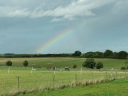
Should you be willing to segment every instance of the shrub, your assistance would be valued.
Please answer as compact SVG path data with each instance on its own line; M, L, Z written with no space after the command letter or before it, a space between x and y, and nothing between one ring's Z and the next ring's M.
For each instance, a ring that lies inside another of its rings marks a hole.
M74 63L73 68L76 68L78 66L75 64Z
M98 69L103 68L103 63L102 62L98 62L95 67Z
M126 70L126 67L121 67L121 70Z
M11 61L7 61L6 64L8 66L12 66L12 62Z
M124 63L127 69L128 65L128 61L127 59Z
M83 67L90 68L94 68L96 63L94 60L95 59L89 58L87 59L86 60L82 65Z
M23 63L23 64L25 67L28 66L28 61L26 59Z

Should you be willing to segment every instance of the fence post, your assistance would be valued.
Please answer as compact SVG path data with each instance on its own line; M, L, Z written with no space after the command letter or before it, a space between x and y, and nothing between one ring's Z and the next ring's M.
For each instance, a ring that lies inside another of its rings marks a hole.
M116 72L116 80L117 78L117 70Z
M107 71L106 73L106 80L107 78Z
M53 76L53 89L54 87L54 74Z
M17 77L17 90L19 93L19 77Z
M75 78L76 84L77 86L77 74L75 74Z
M120 73L120 79L121 77L121 71Z
M125 71L125 79L126 77L126 69Z
M92 83L93 81L93 72L92 74Z

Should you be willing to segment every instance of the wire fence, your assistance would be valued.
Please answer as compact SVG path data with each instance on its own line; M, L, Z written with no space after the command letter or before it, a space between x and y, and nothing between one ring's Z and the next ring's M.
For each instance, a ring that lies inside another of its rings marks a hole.
M94 81L102 79L113 79L126 78L127 76L127 71L115 70L111 70L107 69L105 70L87 69L70 69L70 71L65 71L64 68L57 68L56 71L52 70L48 70L45 68L34 68L37 70L32 70L32 68L12 67L10 67L10 69L7 67L0 67L0 94L9 94L18 91L28 90L26 91L34 90L38 90L54 88L58 88L61 86L67 85L76 84L80 82L90 81Z

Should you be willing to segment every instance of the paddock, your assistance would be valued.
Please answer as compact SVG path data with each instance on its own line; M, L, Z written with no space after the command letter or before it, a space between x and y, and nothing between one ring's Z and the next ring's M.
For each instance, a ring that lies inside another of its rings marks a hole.
M53 87L53 76L55 76L54 81L54 87L65 85L69 85L76 82L81 82L95 80L93 81L100 79L112 78L116 78L116 71L113 71L113 73L111 77L111 72L110 70L106 71L97 71L93 70L89 71L87 70L83 70L81 73L81 69L77 70L72 69L71 71L66 71L60 72L60 71L58 68L54 74L54 71L52 70L47 70L47 68L36 68L36 71L33 71L31 74L31 69L33 68L25 67L10 67L10 70L9 67L0 67L0 88L1 92L0 94L5 93L10 94L8 93L17 91L17 83L18 78L16 77L19 77L19 88L18 90L25 90L29 91L33 89L51 88ZM122 78L128 75L123 72L119 71L121 72L117 72L117 78ZM9 72L8 74L8 70L9 68ZM107 71L107 75L106 73Z

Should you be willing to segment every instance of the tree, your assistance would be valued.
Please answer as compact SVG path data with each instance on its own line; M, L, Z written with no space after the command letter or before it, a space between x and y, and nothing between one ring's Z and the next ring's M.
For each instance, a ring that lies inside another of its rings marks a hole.
M94 53L94 58L102 58L103 57L103 53L98 51L97 51L95 52Z
M112 51L107 49L104 53L104 57L110 57L114 54L113 53Z
M121 67L121 70L126 70L126 67Z
M78 66L75 64L74 63L73 68L76 68Z
M88 68L92 68L92 70L95 66L96 62L93 60L95 59L89 58L87 59L86 60L82 65L84 67Z
M23 64L25 67L28 66L28 61L26 59L23 63Z
M73 53L73 56L80 56L81 54L81 52L79 51L75 51L75 53Z
M127 54L126 59L128 59L128 55Z
M113 58L118 59L119 57L119 53L117 52L113 52Z
M119 54L119 59L126 59L127 56L127 52L123 51L120 51Z
M94 53L92 52L88 52L84 54L84 57L87 58L93 58L94 57Z
M98 62L95 67L98 69L103 68L103 63L102 62Z
M8 66L12 66L12 62L11 61L7 61L6 64Z

